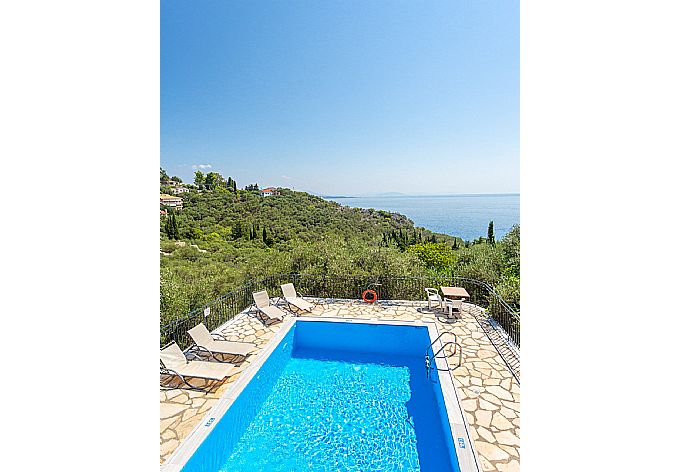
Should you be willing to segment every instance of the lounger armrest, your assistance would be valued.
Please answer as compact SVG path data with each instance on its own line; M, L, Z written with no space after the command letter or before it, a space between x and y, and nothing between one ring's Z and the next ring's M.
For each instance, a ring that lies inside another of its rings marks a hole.
M299 292L296 292L298 297L300 298L304 298L303 294Z
M226 337L219 333L210 333L213 339L216 340L226 341L228 340Z
M167 375L176 377L181 383L191 390L203 392L206 391L200 387L196 387L188 382L181 374L174 370L166 367L161 364L160 371L160 375ZM168 389L177 388L182 388L180 387L172 387L161 385L164 388Z
M214 357L212 352L208 349L204 347L200 346L196 344L194 344L187 350L198 359L202 359L201 358L198 354L200 352L204 352L208 354L209 356Z
M181 378L180 374L174 370L161 365L160 368L160 375L173 375Z

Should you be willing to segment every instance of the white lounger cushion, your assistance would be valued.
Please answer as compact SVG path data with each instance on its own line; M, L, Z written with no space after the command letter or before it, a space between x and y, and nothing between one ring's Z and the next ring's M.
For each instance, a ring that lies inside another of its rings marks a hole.
M311 311L314 307L314 305L300 297L298 295L292 283L291 283L281 285L281 289L285 300L291 305L296 307L301 310L307 311Z
M296 298L289 297L285 297L285 299L289 304L294 306L301 310L307 311L311 311L312 308L313 310L314 305L304 299L295 297Z
M266 307L270 305L270 299L267 292L265 291L259 291L261 292L257 292L253 293L253 297L256 305L260 308Z
M183 376L206 378L221 380L232 375L238 371L237 367L231 364L215 362L197 361L191 361L180 369L173 369L178 373Z
M291 283L287 283L289 284L282 284L281 287L282 292L284 297L287 298L298 298L298 296L293 284Z
M184 354L176 343L160 351L160 358L166 368L173 370L183 376L207 378L221 380L237 372L238 368L231 364L220 363L200 361L192 361L188 362Z
M272 305L268 305L270 306L258 307L261 312L267 316L272 319L278 319L282 320L286 315L281 309Z
M176 370L182 367L187 364L187 360L184 354L176 343L174 343L164 349L160 353L160 359L165 367L169 369Z
M188 333L197 345L207 349L212 352L245 356L256 349L256 346L250 343L242 342L234 342L214 339L204 324L201 323L188 331Z
M266 291L261 291L253 293L253 297L256 305L259 310L264 314L271 319L277 319L282 320L287 314L276 306L270 304L270 299Z
M239 342L235 342L220 340L214 340L213 342L202 346L212 352L235 355L245 356L257 349L256 346L249 343Z

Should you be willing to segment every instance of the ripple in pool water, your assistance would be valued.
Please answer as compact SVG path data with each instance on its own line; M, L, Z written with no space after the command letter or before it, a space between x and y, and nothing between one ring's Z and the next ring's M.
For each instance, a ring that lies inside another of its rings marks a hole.
M297 358L291 358L256 416L237 443L221 471L244 471L420 471L413 417L409 415L407 405L411 398L409 368Z

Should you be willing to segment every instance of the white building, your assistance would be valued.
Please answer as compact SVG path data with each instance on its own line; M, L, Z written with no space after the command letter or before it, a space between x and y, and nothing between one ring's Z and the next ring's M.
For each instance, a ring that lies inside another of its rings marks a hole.
M160 194L160 204L174 208L182 208L183 204L182 198L169 195L165 194Z
M177 186L179 187L174 187L169 191L173 194L176 195L189 192L189 189L185 187Z

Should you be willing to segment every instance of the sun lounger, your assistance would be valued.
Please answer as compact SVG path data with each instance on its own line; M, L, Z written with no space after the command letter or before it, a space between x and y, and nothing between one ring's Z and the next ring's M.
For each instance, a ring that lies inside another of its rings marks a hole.
M282 321L287 314L275 305L271 305L267 291L253 292L253 296L255 303L255 307L258 313L257 314L260 320L265 325L267 321ZM267 320L262 319L261 315L267 318Z
M281 285L281 289L283 294L283 298L289 305L294 307L302 311L306 311L310 312L314 307L314 305L303 298L302 295L296 292L294 285L291 283Z
M218 334L210 333L204 324L201 323L187 331L195 344L194 349L206 352L217 360L223 360L216 357L216 354L224 354L234 356L246 356L257 349L254 344L243 342L232 342L227 340ZM214 336L220 338L215 340Z
M189 388L193 390L203 391L204 389L200 387L195 387L188 382L186 378L199 378L209 380L222 380L234 374L238 371L237 367L231 364L203 361L188 361L176 342L173 343L160 351L160 361L161 365L160 370L161 375L171 376L177 378Z

